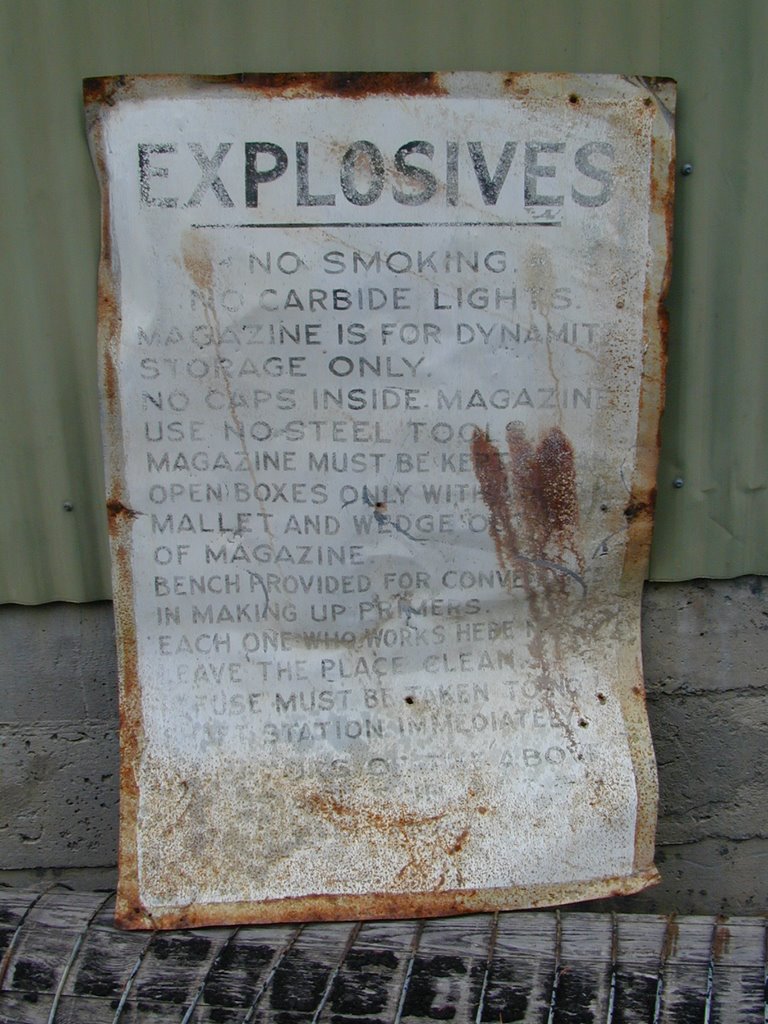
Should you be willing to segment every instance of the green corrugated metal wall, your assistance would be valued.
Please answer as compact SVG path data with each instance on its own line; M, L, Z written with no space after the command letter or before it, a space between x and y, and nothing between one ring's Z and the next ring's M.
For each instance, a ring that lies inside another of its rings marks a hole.
M679 83L678 163L692 162L694 174L678 180L668 385L652 578L726 577L768 570L768 439L765 409L768 310L766 198L768 79L764 54L768 33L768 2L761 0L524 0L287 0L264 2L213 0L1 0L0 5L2 158L0 162L0 220L5 253L0 296L0 425L0 602L86 601L109 596L96 388L95 321L98 197L84 136L80 94L82 77L124 73L407 69L566 70L673 76Z

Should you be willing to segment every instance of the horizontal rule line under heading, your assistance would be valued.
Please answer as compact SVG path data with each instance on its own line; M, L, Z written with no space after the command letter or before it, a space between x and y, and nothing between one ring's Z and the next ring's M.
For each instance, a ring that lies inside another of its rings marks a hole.
M556 221L453 221L441 222L419 221L405 221L401 222L314 222L310 223L294 222L261 223L257 222L192 224L192 229L230 229L237 228L260 229L349 228L387 228L432 227L438 228L453 227L560 227L562 222Z

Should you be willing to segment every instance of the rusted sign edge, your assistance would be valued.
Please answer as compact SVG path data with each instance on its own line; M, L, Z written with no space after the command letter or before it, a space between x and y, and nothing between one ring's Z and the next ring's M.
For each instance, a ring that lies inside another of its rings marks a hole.
M624 516L627 522L628 537L619 595L635 620L631 635L635 642L620 649L616 692L619 698L626 727L638 794L635 839L635 868L640 871L653 868L658 801L658 778L646 708L641 646L641 605L643 584L647 575L652 537L661 433L661 417L664 409L668 335L668 316L665 304L671 280L673 210L675 175L675 145L674 124L676 100L676 83L670 79L656 80L638 78L631 81L647 93L643 103L654 108L649 191L650 199L648 250L649 256L644 292L643 327L643 370L640 388L635 466Z
M668 78L532 73L346 73L203 76L125 76L85 79L83 88L90 147L101 191L102 220L99 271L98 329L103 436L119 670L121 779L119 865L116 920L122 927L166 929L204 925L300 921L432 917L487 911L541 907L634 893L660 881L653 859L658 787L646 710L640 644L640 598L649 558L663 405L668 317L664 306L670 278L674 155L675 82ZM103 116L114 103L185 92L236 88L280 96L332 96L351 99L374 95L441 96L472 95L525 97L534 84L539 94L560 102L578 103L581 97L611 101L645 92L644 105L655 107L650 189L649 254L644 296L644 350L637 438L637 458L626 512L628 539L620 595L636 614L635 642L621 650L617 690L627 728L638 791L634 872L629 876L536 886L398 894L328 895L319 894L254 902L217 903L146 910L139 897L137 842L139 796L135 773L144 743L130 560L132 523L136 515L124 502L123 450L117 366L120 340L119 264L112 235L110 196L103 149Z
M264 97L291 98L301 97L361 99L377 96L472 96L477 98L511 96L526 97L535 86L538 96L549 95L554 99L576 104L582 98L614 102L623 93L628 98L636 95L639 88L667 105L663 98L674 85L673 79L662 77L626 77L610 74L578 74L566 72L467 72L447 71L365 72L332 72L239 73L223 75L125 75L85 78L83 84L85 107L114 106L117 102L221 91L230 96L238 90L245 96L256 93Z
M104 130L101 106L86 104L86 121L89 145L101 193L101 217L100 256L98 269L97 328L101 424L106 483L108 497L106 501L118 667L120 778L118 867L121 890L119 899L138 904L138 871L137 842L139 791L134 766L139 762L144 742L143 714L138 676L137 640L131 567L131 531L135 515L123 500L125 489L122 467L124 463L121 408L117 367L119 355L121 320L121 303L118 261L111 230L111 199L104 152Z
M127 891L117 890L116 921L119 926L131 930L151 929L164 930L222 925L294 923L328 921L380 920L447 917L473 913L541 908L602 898L631 895L659 882L658 873L653 869L628 876L608 877L581 882L471 890L445 890L395 894L332 895L320 894L266 900L254 903L249 901L171 906L148 911L137 901L130 903Z

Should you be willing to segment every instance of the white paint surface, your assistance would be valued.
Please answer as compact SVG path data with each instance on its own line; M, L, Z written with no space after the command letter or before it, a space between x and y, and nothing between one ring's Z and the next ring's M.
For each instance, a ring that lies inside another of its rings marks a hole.
M573 105L565 94L471 96L268 99L223 88L116 104L105 120L113 245L122 320L118 345L125 502L134 511L131 564L145 747L138 770L140 887L146 906L270 899L294 895L526 887L630 875L635 869L637 786L623 709L633 682L624 675L638 644L639 595L620 595L627 547L624 511L633 479L644 346L644 298L649 262L651 127L642 91L619 85ZM355 140L370 140L386 165L381 197L365 206L347 201L339 177L343 155ZM549 480L562 498L546 445L561 437L574 452L575 502L567 527L529 514ZM285 174L260 186L258 207L245 205L245 143L272 141L289 157ZM397 149L412 140L428 140L435 150L407 157L436 176L435 194L422 204L397 203L392 189L414 194L426 179L403 181L392 165ZM492 179L508 141L515 150L495 203L485 202L467 142L479 142ZM210 159L222 143L232 146L215 172L232 205L210 186L189 206L202 172L190 142ZM544 467L526 493L506 435L510 423ZM490 485L471 455L476 428L500 454L505 479ZM297 205L296 140L307 142L311 205ZM525 160L533 143L540 171L528 188L563 201L525 206ZM598 196L605 180L583 173L584 159L610 177L610 196L598 206L585 205L574 196ZM455 141L459 154L456 203L448 202L446 156ZM151 151L144 201L139 173L139 144L174 146L174 151ZM271 339L282 325L302 341ZM501 508L488 503L492 485L505 498Z

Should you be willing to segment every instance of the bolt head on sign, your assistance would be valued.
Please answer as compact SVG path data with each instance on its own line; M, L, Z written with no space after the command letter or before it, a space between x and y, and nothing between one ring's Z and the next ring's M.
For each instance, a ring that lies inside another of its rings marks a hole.
M638 891L658 879L652 860L658 791L639 657L640 599L651 535L663 373L674 156L674 85L671 80L587 75L450 73L111 78L85 81L89 139L103 195L99 323L102 399L121 700L121 814L118 922L134 929L249 922L427 916L546 905Z

